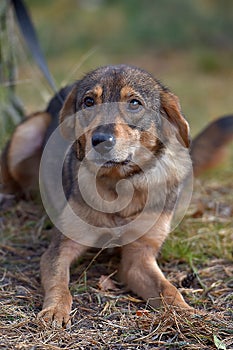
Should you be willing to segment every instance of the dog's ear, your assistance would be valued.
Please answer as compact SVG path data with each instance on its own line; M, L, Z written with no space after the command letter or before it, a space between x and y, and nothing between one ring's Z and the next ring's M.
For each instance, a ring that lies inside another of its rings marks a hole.
M78 87L79 86L75 85L67 97L60 112L59 121L61 134L65 139L72 140L74 139L75 131L75 127L76 103Z
M170 122L175 126L178 131L178 138L186 148L189 148L190 144L190 140L189 125L188 123L182 114L180 105L178 97L166 90L163 90L160 95L161 101L161 106L162 112L164 112L169 122Z

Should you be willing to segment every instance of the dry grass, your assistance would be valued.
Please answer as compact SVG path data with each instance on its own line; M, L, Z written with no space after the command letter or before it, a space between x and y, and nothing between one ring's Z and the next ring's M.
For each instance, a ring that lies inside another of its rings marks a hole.
M125 291L123 287L115 281L118 258L106 251L99 254L92 250L72 268L71 290L74 297L72 316L72 327L68 330L49 329L35 319L42 304L42 293L39 276L39 259L48 242L51 226L39 205L21 202L9 209L2 209L0 216L1 239L0 252L1 261L0 274L1 302L0 317L0 349L28 349L32 350L53 349L196 349L233 349L233 308L232 219L232 206L230 192L233 188L231 178L223 183L206 181L199 183L192 204L186 218L167 243L160 258L160 263L168 278L182 290L187 301L203 312L196 314L180 314L176 310L166 307L160 310L153 310L141 300ZM110 276L113 281L110 285L111 291L101 283L100 276ZM221 203L223 210L217 212L214 203Z

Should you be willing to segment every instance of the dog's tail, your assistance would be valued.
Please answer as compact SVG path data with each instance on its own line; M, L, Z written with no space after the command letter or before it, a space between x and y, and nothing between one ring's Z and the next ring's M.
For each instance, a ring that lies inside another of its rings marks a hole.
M233 140L233 115L228 115L220 118L214 121L210 124L199 134L195 137L192 143L191 152L191 156L193 163L193 168L194 176L198 176L206 170L210 169L218 165L222 161L224 157L227 144Z

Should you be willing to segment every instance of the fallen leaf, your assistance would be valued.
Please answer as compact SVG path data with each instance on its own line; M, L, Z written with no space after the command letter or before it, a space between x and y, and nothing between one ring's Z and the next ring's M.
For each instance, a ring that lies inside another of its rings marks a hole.
M149 313L149 311L144 309L140 309L142 310L137 310L136 313L136 315L140 317L144 315L148 315Z

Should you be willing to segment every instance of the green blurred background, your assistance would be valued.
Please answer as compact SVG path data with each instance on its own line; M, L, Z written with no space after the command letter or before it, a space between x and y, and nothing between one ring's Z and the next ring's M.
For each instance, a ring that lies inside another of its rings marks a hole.
M159 79L179 96L184 113L189 121L193 135L211 120L221 115L233 112L233 1L229 0L126 0L26 0L27 4L38 32L40 42L48 62L49 67L58 87L66 84L81 77L84 73L101 65L124 63L137 65L149 71ZM32 60L15 26L11 32L8 43L13 51L16 82L16 92L23 104L27 113L44 108L52 93L41 74ZM4 65L3 55L1 65Z

